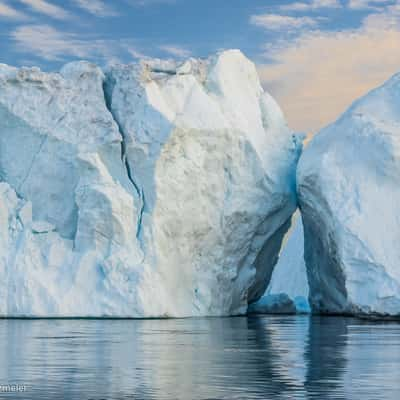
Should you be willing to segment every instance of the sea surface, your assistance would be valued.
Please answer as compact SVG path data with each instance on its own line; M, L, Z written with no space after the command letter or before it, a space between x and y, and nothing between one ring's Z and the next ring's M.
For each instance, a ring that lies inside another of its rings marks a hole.
M0 390L19 390L19 392L0 392L0 399L78 399L150 399L226 399L230 400L261 399L400 399L400 324L395 322L373 322L341 317L275 316L250 317L154 320L0 320Z

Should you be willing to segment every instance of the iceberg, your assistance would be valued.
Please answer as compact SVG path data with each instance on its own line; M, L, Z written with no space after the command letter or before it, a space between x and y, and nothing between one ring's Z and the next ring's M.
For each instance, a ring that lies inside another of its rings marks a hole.
M382 85L357 101L335 122L317 134L306 148L299 162L297 175L298 195L304 224L305 238L305 257L310 287L310 300L313 311L321 313L339 313L372 316L400 316L400 248L397 241L400 236L400 222L398 208L400 195L400 73Z
M262 88L254 65L239 51L229 50L203 60L190 59L182 63L147 59L131 65L117 65L103 71L95 65L83 61L68 64L58 73L45 73L36 68L16 68L0 64L0 278L0 316L54 317L172 317L245 314L248 305L261 297L267 287L292 215L296 208L296 166L301 150L301 143L287 126L279 106Z

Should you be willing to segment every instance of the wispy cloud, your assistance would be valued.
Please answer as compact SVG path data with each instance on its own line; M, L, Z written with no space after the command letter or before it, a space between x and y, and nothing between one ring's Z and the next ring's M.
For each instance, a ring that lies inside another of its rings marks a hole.
M18 0L22 3L37 12L51 17L57 19L67 19L70 15L64 8L55 5L47 1L43 0Z
M135 59L145 59L149 58L148 56L139 50L137 48L130 45L128 45L126 49L129 55L133 57Z
M191 53L190 51L180 46L174 45L161 45L163 46L159 46L160 50L174 57L179 58L186 58L190 57Z
M316 19L309 17L297 17L287 16L276 14L261 14L257 15L252 15L250 18L250 23L256 26L269 30L295 29L314 26L318 23Z
M400 0L398 2L392 5L386 7L375 12L369 14L364 20L364 25L370 28L387 30L389 29L400 30Z
M173 4L177 2L177 0L125 0L126 2L130 4L130 5L143 7L144 6L149 6L157 4Z
M27 18L27 16L23 13L12 7L6 3L4 2L0 2L0 18L5 18L15 20L22 20Z
M316 10L324 8L341 8L342 6L339 0L312 0L307 2L295 2L283 5L278 8L283 11L303 11L301 12L307 11Z
M49 25L43 24L37 24L35 25L23 25L18 27L8 35L13 42L15 51L23 54L27 57L35 56L48 61L58 61L62 62L73 59L87 59L96 62L108 64L125 61L134 58L147 58L136 46L134 39L99 39L91 37L86 37L80 34L57 29Z
M108 17L117 16L119 15L117 11L112 8L102 0L74 0L75 4L79 7L88 12L96 16L101 17Z
M75 34L58 30L48 25L25 25L16 28L10 35L11 39L15 42L16 51L33 54L46 60L55 61L60 61L69 56L81 58L106 57L111 54L112 43L100 40L91 40L91 41L80 39L80 35Z
M349 0L348 6L350 9L363 10L376 10L383 6L393 3L393 0Z
M400 70L400 11L393 7L382 12L369 15L359 29L347 30L339 32L323 31L303 32L295 41L285 41L274 47L267 47L265 56L273 59L273 63L259 67L259 72L264 85L277 99L282 105L292 126L303 131L316 131L336 118L355 99L381 83L395 73Z

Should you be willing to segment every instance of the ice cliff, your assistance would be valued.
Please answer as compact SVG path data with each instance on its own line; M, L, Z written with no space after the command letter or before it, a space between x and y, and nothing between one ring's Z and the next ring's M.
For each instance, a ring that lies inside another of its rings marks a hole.
M400 236L400 217L398 212L400 201L400 73L356 102L337 121L320 132L307 147L299 162L297 177L299 200L303 218L305 234L305 256L310 286L310 298L313 309L318 312L378 315L400 315L400 247L398 243Z
M15 68L0 64L0 282L0 316L106 316L129 317L228 315L245 313L248 303L260 298L267 287L292 215L296 208L295 172L300 146L288 128L277 104L261 87L254 65L238 51L225 51L204 61L191 59L182 63L146 59L134 65L115 66L104 72L93 64L82 62L68 64L58 73L45 73L35 68Z

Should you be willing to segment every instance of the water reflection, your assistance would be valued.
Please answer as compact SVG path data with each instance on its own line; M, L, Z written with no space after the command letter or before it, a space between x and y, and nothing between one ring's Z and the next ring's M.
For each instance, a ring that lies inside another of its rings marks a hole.
M345 354L347 338L347 332L349 320L341 318L314 317L308 334L305 358L307 366L307 371L305 383L305 388L310 397L319 397L321 393L325 393L324 398L337 398L336 390L342 386L342 375L346 368L346 358Z
M398 399L400 395L400 324L392 323L381 324L344 318L293 316L168 320L0 320L0 351L3 359L0 365L0 384L27 384L27 393L0 394L0 398L57 399L190 399L308 399L312 398L335 399L357 398L370 399Z

